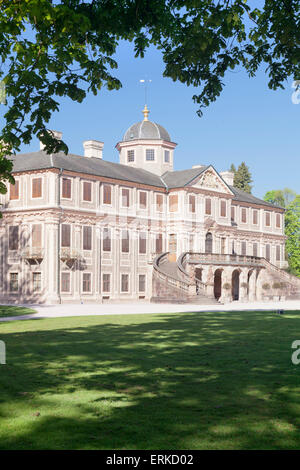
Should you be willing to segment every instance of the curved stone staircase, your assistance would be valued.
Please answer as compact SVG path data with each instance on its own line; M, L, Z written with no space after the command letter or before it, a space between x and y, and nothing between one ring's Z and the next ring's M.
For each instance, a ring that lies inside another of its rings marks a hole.
M187 272L179 265L178 260L174 262L169 261L168 258L169 252L167 252L157 256L153 262L153 276L152 287L153 295L150 302L181 303L208 304L218 304L217 300L212 296L209 296L206 292L206 288L205 284L198 281L196 283L190 279Z
M275 266L264 258L240 255L230 255L199 253L186 252L181 254L175 263L168 260L169 251L156 256L153 262L153 279L152 290L153 294L151 302L179 303L190 303L207 305L219 303L210 292L207 285L203 282L190 277L186 269L187 264L192 262L207 264L228 264L232 266L236 265L249 267L263 269L267 276L268 281L272 283L279 282L285 284L285 297L288 299L300 299L300 279Z

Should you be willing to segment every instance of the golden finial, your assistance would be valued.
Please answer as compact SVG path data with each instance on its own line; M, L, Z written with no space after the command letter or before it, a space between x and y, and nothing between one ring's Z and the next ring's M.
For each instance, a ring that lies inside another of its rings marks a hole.
M150 112L148 109L146 103L145 106L142 112L143 112L144 116L144 121L148 121L148 116Z

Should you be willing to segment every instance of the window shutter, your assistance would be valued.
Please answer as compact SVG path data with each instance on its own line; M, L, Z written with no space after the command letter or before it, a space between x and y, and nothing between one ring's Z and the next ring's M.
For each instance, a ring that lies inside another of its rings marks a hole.
M123 230L122 233L122 252L124 253L128 253L129 251L129 234L128 230Z
M276 227L279 228L281 227L281 216L278 212L276 215Z
M83 229L83 250L91 250L92 248L92 227L90 226L84 226Z
M92 199L91 195L92 191L91 190L92 186L91 182L83 182L83 200L86 201L90 202Z
M71 179L67 178L63 178L62 183L62 197L70 199L71 197Z
M162 212L163 210L163 195L159 194L157 194L156 197L156 209L158 212Z
M206 198L205 201L205 214L207 215L211 215L211 200L210 198Z
M242 208L242 222L245 223L247 222L246 208Z
M257 210L254 210L253 213L253 224L255 224L255 226L258 222L258 215Z
M9 229L9 250L18 250L19 240L19 226L10 226Z
M162 234L157 234L156 237L156 254L162 253Z
M266 226L270 226L270 212L266 212L265 215L266 213L265 220Z
M66 224L62 224L61 232L61 236L62 240L61 241L61 246L64 247L70 247L71 243L71 226Z
M235 221L235 207L233 206L231 206L231 220L234 221Z
M226 217L226 202L222 200L221 203L221 217Z
M122 206L125 207L129 207L129 189L127 189L123 188L122 191Z
M178 209L178 195L170 195L169 206L170 204L170 212L176 212Z
M105 184L103 187L103 203L106 204L111 204L111 186Z
M40 248L42 243L42 225L40 224L36 224L32 225L32 247L36 248Z
M110 229L106 228L104 228L103 233L103 251L111 252L111 233Z
M33 179L32 180L32 198L37 198L42 196L42 179L40 178L35 178Z
M140 232L139 235L139 253L142 254L146 254L146 232Z
M195 197L194 195L190 195L189 198L189 200L190 212L195 213Z
M140 208L142 209L146 209L147 205L147 193L143 191L140 191L139 196Z
M10 184L10 200L14 200L19 199L19 180L15 180L15 184Z

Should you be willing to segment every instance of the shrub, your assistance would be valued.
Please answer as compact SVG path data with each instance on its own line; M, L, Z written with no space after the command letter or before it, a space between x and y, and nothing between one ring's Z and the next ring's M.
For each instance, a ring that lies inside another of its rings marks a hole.
M266 283L262 285L262 288L265 290L269 290L270 289L270 285L267 283Z

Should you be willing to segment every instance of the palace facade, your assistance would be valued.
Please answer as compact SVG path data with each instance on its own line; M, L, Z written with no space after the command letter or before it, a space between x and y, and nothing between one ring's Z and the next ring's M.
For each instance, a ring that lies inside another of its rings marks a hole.
M296 297L300 291L300 280L286 273L284 223L284 210L233 187L233 174L228 171L219 172L211 165L198 165L186 170L174 171L174 154L176 145L162 126L148 120L149 112L145 106L143 120L131 126L116 146L120 156L119 165L102 159L103 142L92 140L83 142L84 156L69 154L47 154L40 143L40 151L12 156L15 185L10 185L7 194L0 196L1 210L4 216L0 221L0 303L43 303L133 301L139 300L211 303L228 301ZM53 131L58 138L62 137L61 133Z

